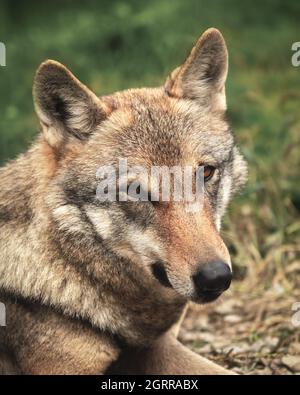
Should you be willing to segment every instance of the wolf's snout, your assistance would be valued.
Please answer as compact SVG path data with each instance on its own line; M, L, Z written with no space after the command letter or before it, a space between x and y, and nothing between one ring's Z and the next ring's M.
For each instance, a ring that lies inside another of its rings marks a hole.
M193 277L193 279L197 295L205 301L210 301L215 299L224 291L228 289L231 283L232 277L232 273L230 267L225 263L221 261L217 261L209 263L202 266L199 270Z

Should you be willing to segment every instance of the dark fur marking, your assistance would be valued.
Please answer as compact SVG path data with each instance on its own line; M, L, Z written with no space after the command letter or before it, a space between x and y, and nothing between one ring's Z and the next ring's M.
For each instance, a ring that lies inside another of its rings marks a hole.
M56 96L53 96L54 113L53 115L58 118L61 122L65 123L69 118L70 120L71 115L67 108L67 104L59 95L55 95Z
M145 229L153 223L154 211L153 207L151 207L151 202L121 202L117 204L119 204L127 219L143 229Z
M12 213L5 207L0 207L0 221L3 222L8 222L12 220Z
M167 276L163 263L159 262L156 262L156 263L152 265L152 272L154 276L163 286L171 288L172 286Z
M4 206L0 207L0 222L5 223L18 220L22 223L25 223L30 222L33 217L33 213L31 209L31 208L28 207L24 205L25 206L20 206L17 211L13 206L10 210L10 207Z

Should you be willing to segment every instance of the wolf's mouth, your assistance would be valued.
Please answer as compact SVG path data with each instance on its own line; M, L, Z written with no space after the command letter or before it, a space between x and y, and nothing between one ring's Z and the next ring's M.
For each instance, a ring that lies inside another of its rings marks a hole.
M194 302L198 304L204 304L212 302L216 300L223 292L222 290L202 290L195 293L192 295L187 296L187 298ZM151 266L153 276L159 281L162 286L169 288L173 288L173 286L170 281L168 277L163 263L159 261L158 261Z
M194 302L200 304L204 304L212 302L216 300L222 293L223 292L208 291L204 291L206 292L200 293L191 300Z
M157 262L152 265L152 272L155 278L164 286L170 288L172 288L172 286L169 280L165 269L163 264L161 262Z

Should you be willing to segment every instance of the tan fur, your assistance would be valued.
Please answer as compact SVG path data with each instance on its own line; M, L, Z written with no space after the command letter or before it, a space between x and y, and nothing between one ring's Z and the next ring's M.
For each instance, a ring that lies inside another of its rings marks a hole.
M33 90L36 110L42 129L34 145L23 155L0 170L1 187L0 192L0 301L6 305L7 327L0 327L0 371L9 374L15 372L30 374L103 374L107 372L174 374L220 374L229 372L189 351L175 339L187 301L196 299L192 278L201 265L219 258L230 266L229 254L219 234L221 218L232 195L245 181L245 166L224 118L225 106L224 86L227 72L227 52L224 40L219 32L213 28L203 35L183 66L173 73L164 87L130 90L99 98L75 78L68 69L56 62L45 61L37 71ZM98 166L111 165L116 166L120 157L128 159L129 165L162 166L211 164L217 168L215 177L206 187L203 211L188 214L183 203L117 202L103 204L96 200L97 174ZM158 262L164 265L169 284L157 279L153 272L153 265Z

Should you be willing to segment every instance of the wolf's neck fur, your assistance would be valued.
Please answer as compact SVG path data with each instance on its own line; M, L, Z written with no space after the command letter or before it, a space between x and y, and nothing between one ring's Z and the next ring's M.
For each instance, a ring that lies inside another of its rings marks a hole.
M65 204L59 190L53 185L53 176L56 171L56 162L51 150L41 137L35 146L24 155L0 170L1 183L0 196L0 227L1 231L0 246L0 289L25 298L32 298L44 304L49 305L69 316L85 319L98 328L118 334L130 342L141 343L154 338L167 329L179 318L184 302L174 295L173 291L156 285L156 280L144 279L130 262L124 262L106 250L90 231L88 224L83 222L77 207ZM64 211L65 222L60 224L53 221L52 210L56 208ZM157 311L154 319L153 311Z

